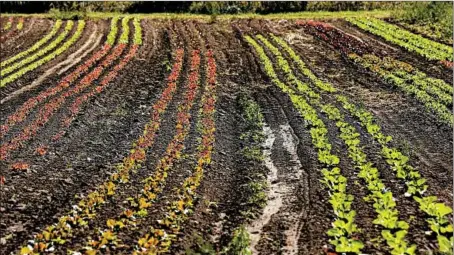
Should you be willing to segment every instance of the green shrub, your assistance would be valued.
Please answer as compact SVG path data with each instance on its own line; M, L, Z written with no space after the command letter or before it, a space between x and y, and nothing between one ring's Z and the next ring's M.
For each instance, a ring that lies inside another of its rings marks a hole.
M60 20L81 20L85 19L87 15L86 12L72 11L62 11L58 9L54 8L53 8L49 10L49 13L53 19Z
M250 245L250 238L248 233L244 226L239 227L234 233L233 238L222 254L235 255L252 255L252 253L249 247Z
M387 9L393 9L398 7L402 4L398 2L374 2L354 1L336 2L316 1L312 2L308 2L306 10L309 11L355 11L364 10Z
M453 34L453 22L452 18L453 14L453 2L405 2L401 8L393 12L393 18L399 21L402 21L411 24L429 26L434 32L442 34L446 38L452 38Z

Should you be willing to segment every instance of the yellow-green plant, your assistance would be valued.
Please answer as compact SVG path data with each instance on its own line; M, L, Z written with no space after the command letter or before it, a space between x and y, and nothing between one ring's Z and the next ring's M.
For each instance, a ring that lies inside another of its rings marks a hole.
M24 59L17 63L5 68L1 70L0 75L3 77L8 74L32 62L42 56L50 52L60 44L67 36L70 32L73 26L74 22L72 21L68 21L65 27L63 32L48 45L42 49L39 50L34 54Z
M0 63L0 67L3 68L17 60L26 56L40 48L40 47L46 43L57 33L60 28L62 24L62 20L57 20L54 25L52 29L46 36L41 39L28 49L24 51L23 51L16 55Z
M133 21L135 31L134 34L134 38L133 43L137 45L141 45L142 43L142 29L140 23L140 19L138 18L134 18Z
M356 213L351 207L354 197L346 192L347 179L341 173L340 168L337 167L340 161L339 157L331 153L332 147L327 136L328 130L323 122L318 116L316 111L302 96L298 95L294 89L281 82L274 70L273 64L266 54L263 48L251 37L247 35L243 37L256 51L265 68L265 72L278 87L284 92L288 94L294 106L298 110L310 129L313 146L318 150L318 159L326 168L322 169L323 180L321 180L329 190L330 197L329 201L337 218L332 224L332 228L328 230L327 234L332 238L330 242L334 245L337 252L350 252L359 253L364 246L362 242L353 238L353 235L359 231L354 221ZM310 89L307 85L300 82L291 74L291 70L287 61L283 58L278 49L273 46L263 36L257 36L278 58L277 64L284 73L287 81L295 84L298 91L305 93L312 102L318 101L318 95Z
M393 137L383 135L379 125L375 123L373 115L369 112L349 102L347 98L343 96L337 96L337 101L341 103L344 109L348 110L352 116L356 117L371 136L381 145L382 149L381 153L386 162L396 173L397 178L404 180L407 190L404 196L411 197L420 204L420 208L428 217L426 220L431 230L436 233L440 251L444 253L451 254L454 245L453 228L448 218L452 213L452 209L448 206L439 202L436 196L425 196L428 186L425 179L421 176L419 172L408 163L409 158L401 153L398 149L388 146Z
M351 18L346 18L346 20L362 29L379 36L390 42L398 45L412 52L416 52L420 55L425 57L430 60L446 60L453 61L453 47L439 43L410 32L397 26L375 18L369 18L353 17Z
M107 44L112 45L110 46L114 45L117 33L118 33L118 27L117 22L118 24L119 17L113 17L111 20L110 31L107 37Z
M379 65L369 61L365 58L359 56L353 53L349 54L349 58L353 60L356 63L378 74L387 82L397 87L407 94L415 97L419 101L424 104L425 107L439 117L441 121L453 127L454 119L452 113L443 102L442 100L436 97L433 97L426 92L426 90L437 91L441 95L442 95L441 91L434 86L428 85L426 81L420 81L418 78L418 82L409 82L404 78L402 78L392 72L389 72L385 70ZM428 89L427 86L432 86Z
M40 59L25 67L20 69L14 73L5 78L0 81L0 87L3 87L21 77L25 74L50 61L63 53L79 39L82 33L85 26L85 21L82 20L78 22L77 29L70 39L67 41L57 49L46 56Z
M121 44L127 44L129 39L129 29L130 31L129 25L128 23L131 18L129 17L124 17L122 20L122 29L123 31L120 37L119 42Z

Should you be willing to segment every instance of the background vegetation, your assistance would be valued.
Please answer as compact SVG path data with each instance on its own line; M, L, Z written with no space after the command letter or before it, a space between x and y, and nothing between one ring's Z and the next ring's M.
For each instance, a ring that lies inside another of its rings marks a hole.
M56 9L63 11L96 12L115 12L138 13L165 12L188 12L204 14L225 14L248 13L258 13L263 14L285 12L316 11L350 11L363 10L386 9L393 9L397 7L402 6L402 2L363 2L359 1L353 2L316 2L294 1L251 2L243 1L215 2L182 2L178 1L150 2L141 1L121 2L86 2L64 1L59 2L55 1L43 2L19 1L2 1L1 10L8 13L41 13Z
M391 10L393 13L392 17L395 21L412 25L429 27L428 28L436 37L445 38L452 38L453 14L453 2L371 2L365 1L331 2L280 1L264 2L231 1L227 2L177 2L179 1L155 2L136 1L128 2L93 2L57 1L42 2L20 1L2 1L1 6L1 12L6 13L51 13L52 17L63 19L73 19L84 18L88 12L107 12L130 13L188 13L217 15L222 14L232 14L249 13L264 14L290 12L319 11L348 11L371 10Z
M416 25L416 27L424 28L429 33L431 33L440 38L453 40L453 2L405 2L401 4L401 8L395 10L393 14L394 20L402 22L412 25ZM424 32L423 30L418 32Z

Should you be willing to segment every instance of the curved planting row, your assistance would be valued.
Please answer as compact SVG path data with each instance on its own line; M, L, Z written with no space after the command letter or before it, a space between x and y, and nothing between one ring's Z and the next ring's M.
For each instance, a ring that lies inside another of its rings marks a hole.
M8 74L28 64L49 52L50 52L55 48L57 47L59 43L63 41L71 31L73 27L74 23L74 22L70 20L66 24L66 25L61 33L49 44L45 47L41 49L40 49L32 55L10 66L3 68L0 73L3 77Z
M51 31L44 37L37 42L28 49L19 53L16 55L8 59L1 62L0 66L2 69L8 65L16 61L21 58L25 57L31 53L37 50L43 45L47 43L59 30L62 24L62 20L57 20L53 26Z
M373 220L373 224L381 226L384 229L381 231L382 237L386 240L387 244L391 249L391 254L399 255L400 254L415 254L417 246L408 244L405 238L408 232L409 224L404 221L399 220L399 213L396 207L396 203L391 191L384 184L380 178L379 170L372 163L367 160L367 155L364 153L359 145L360 141L358 138L360 135L353 126L346 122L341 112L334 106L328 104L321 107L323 112L328 115L329 119L336 121L336 125L340 132L340 136L347 148L349 157L351 158L357 168L360 170L358 176L364 180L370 194L364 198L367 201L374 201L373 206L377 214L377 218Z
M322 120L318 117L315 109L301 96L296 93L294 89L281 82L274 70L273 64L266 54L263 48L251 37L246 35L244 38L256 51L264 67L266 73L271 79L284 93L288 94L293 104L307 122L309 127L313 145L318 151L318 161L327 168L322 169L323 178L322 181L329 190L330 202L337 219L331 224L333 227L327 233L331 238L330 243L336 246L336 251L341 252L350 252L359 253L364 246L362 242L356 239L355 236L359 230L354 222L356 211L352 210L351 205L354 199L352 195L346 193L347 179L341 173L339 166L340 158L332 153L332 147L327 136L328 130ZM290 80L299 91L303 91L310 96L312 102L318 100L316 93L311 90L306 84L303 84L295 78L287 67L287 80ZM278 64L285 65L285 61L282 57L277 60Z
M439 93L444 93L451 96L454 91L453 87L449 84L440 79L437 79L429 77L424 73L413 67L410 64L400 61L394 59L389 57L384 57L382 62L378 57L371 55L367 54L363 56L368 58L375 63L380 64L384 68L389 71L396 71L396 74L400 75L404 74L403 71L407 72L411 79L418 80L425 79L424 81L433 85L435 88L430 88L433 92L427 91L440 97L444 96ZM412 78L416 76L418 78Z
M430 78L428 75L418 70L407 63L395 60L390 57L377 57L378 52L373 52L367 44L356 39L335 28L328 24L321 22L314 22L299 22L298 24L304 26L308 32L329 43L342 52L348 59L373 72L378 74L384 81L397 87L407 94L414 97L423 104L428 111L435 113L440 119L440 121L452 126L453 124L453 114L448 108L452 103L452 88L442 80Z
M452 237L452 226L447 217L452 213L452 209L442 203L437 203L437 197L424 195L427 189L426 180L421 177L420 173L416 170L408 163L409 158L405 156L396 148L389 147L389 143L393 138L390 136L386 136L382 133L379 125L374 122L373 115L365 110L360 108L349 102L348 98L338 95L336 99L354 118L358 119L363 127L382 147L382 156L390 166L396 173L396 177L403 180L407 188L405 196L414 198L420 205L420 208L428 217L429 228L435 233L438 240L439 248L441 252L447 252L452 250L454 240ZM290 47L284 40L275 40L280 45L288 52L293 52L289 55L295 63L299 58L293 57L296 55ZM314 74L306 75L314 85L321 82ZM401 247L396 251L406 251L401 249L407 244L402 240L397 240L396 247ZM396 252L396 254L412 254L413 248L409 247L406 253L400 253ZM376 174L375 171L367 171L368 178L372 177ZM382 233L388 242L392 236L387 233ZM330 109L324 109L334 118L336 118L336 113L329 113ZM305 73L312 73L308 68ZM404 237L404 235L399 234L400 239ZM323 90L323 92L329 92L329 90ZM397 235L393 237L397 238Z
M410 65L404 62L399 61L389 57L385 57L382 59L370 54L364 54L363 59L367 65L377 65L384 71L389 72L403 79L409 83L412 83L419 87L421 90L425 91L432 96L448 107L452 105L453 97L453 90L452 86L442 80L429 77L424 73L414 68ZM374 70L377 68L370 68Z
M29 99L19 108L12 115L8 116L6 123L0 126L0 137L2 137L14 126L24 120L39 103L44 102L48 98L56 94L69 87L71 83L75 81L88 71L93 65L107 54L112 47L115 42L118 30L117 23L119 18L113 18L111 22L111 28L107 38L108 39L104 46L100 50L93 54L93 56L68 75L62 79L60 81L56 86L49 88L41 92L36 96Z
M163 113L166 111L168 105L176 91L177 83L181 73L184 54L184 50L178 49L176 52L175 61L171 73L168 78L168 85L162 93L160 99L154 104L150 122L145 127L143 133L133 145L129 155L123 159L123 162L116 167L117 171L110 176L108 180L98 187L82 199L77 205L73 206L73 210L66 215L61 217L58 223L48 227L39 234L35 235L34 239L28 242L28 244L21 249L23 254L29 254L33 252L52 252L58 244L72 238L72 234L75 229L80 228L89 223L92 218L96 216L97 210L104 204L106 200L116 195L116 188L122 184L128 182L130 173L138 168L146 159L146 152L153 144L157 133L160 127ZM86 254L92 254L88 250Z
M407 72L401 71L399 76L382 68L379 64L374 64L370 59L372 58L367 56L360 57L355 54L350 54L349 57L351 59L356 63L378 74L386 81L394 85L410 96L413 96L425 106L428 110L432 112L441 119L441 121L451 126L454 124L454 119L452 111L446 106L452 104L452 96L443 93L439 93L439 89L416 76L411 77ZM431 94L436 94L433 96L429 95Z
M84 249L99 251L102 249L108 252L110 247L114 249L117 242L117 234L123 228L128 228L138 225L140 220L148 215L148 210L157 199L165 186L168 174L172 169L174 162L179 160L184 146L184 142L189 132L191 124L191 116L190 112L194 103L199 87L199 73L200 57L198 49L192 52L190 72L186 86L186 90L183 102L179 105L178 109L176 125L176 132L173 138L168 145L164 156L159 160L154 173L143 181L144 185L140 193L131 199L129 199L122 204L130 204L123 212L114 219L108 219L106 223L107 227L98 233L94 238L87 241Z
M46 56L18 70L5 78L3 78L3 73L2 74L2 79L0 82L0 87L6 86L7 84L12 82L19 78L25 74L52 60L64 52L78 40L82 33L85 26L85 21L81 20L78 23L75 33L65 43L55 50L51 52ZM29 58L25 59L18 63L10 67L15 67L13 68L5 68L2 72L10 73L15 68L19 68L24 65L33 61L37 58L46 54L50 50L57 46L57 45L66 35L71 29L72 25L72 21L69 20L64 32L55 40L44 49L39 51L34 55Z
M101 81L98 86L97 86L90 91L76 98L73 103L69 108L70 112L68 116L63 119L61 123L61 129L63 129L53 136L53 140L58 140L65 133L64 129L68 128L79 112L82 104L95 95L101 93L110 83L114 79L118 76L118 72L125 67L128 62L135 56L139 48L142 43L142 36L140 24L140 20L136 18L134 21L134 32L133 43L128 52L121 60L119 64L114 67ZM120 44L127 43L128 39L127 35L128 31L122 33L122 37L120 37ZM127 20L123 18L123 28L127 28Z
M329 24L323 22L310 20L308 21L296 21L296 25L304 27L306 31L327 42L332 45L335 49L339 50L343 55L347 55L352 52L353 52L359 55L368 54L366 53L373 54L379 56L383 55L381 51L377 48L373 47L366 42L365 41L361 41L354 37L350 35L345 33Z
M375 18L346 18L347 21L371 33L379 36L390 42L398 45L412 52L416 52L420 55L425 57L430 60L438 60L440 61L445 60L453 61L453 48L449 46L427 39L420 35L414 34L397 26Z
M176 236L180 231L182 223L186 220L193 209L196 192L203 178L203 172L211 162L211 158L215 139L215 118L214 118L216 99L216 62L212 51L208 49L207 56L207 80L204 92L202 96L199 122L200 126L199 131L201 134L201 143L198 147L198 151L197 164L192 175L185 179L181 188L177 190L175 196L177 200L173 201L168 208L164 219L158 221L161 227L152 229L137 241L137 245L134 254L156 254L170 251L170 247Z
M346 122L338 109L330 104L323 105L319 100L311 99L310 103L318 108L318 110L328 115L328 119L336 121L336 125L340 132L340 138L347 147L348 155L352 160L355 166L360 169L358 176L366 181L366 185L370 193L367 198L374 201L374 207L378 217L372 222L383 227L382 235L387 241L388 246L392 249L392 254L414 254L416 248L416 244L409 247L405 240L405 236L409 226L406 222L398 220L398 212L395 208L396 204L393 198L391 191L386 191L386 188L381 180L377 169L371 165L373 164L367 161L367 156L359 146L360 140L358 139L359 135L355 128ZM289 64L284 58L278 49L263 36L259 35L257 37L273 54L278 60L278 66L284 72L288 82L292 84L295 77ZM308 90L298 90L308 96L313 99L312 92L308 94ZM334 91L329 89L331 85L325 85L323 90L328 91ZM335 245L337 251L343 249L339 244ZM311 73L308 69L304 69L306 73ZM302 63L299 63L300 69Z
M10 152L19 148L27 141L37 134L38 130L42 128L50 119L54 115L56 111L60 109L68 98L80 94L85 89L91 85L94 81L100 77L104 70L112 65L122 54L126 46L124 40L128 41L129 28L128 24L129 18L123 18L123 31L119 41L123 41L123 42L114 47L111 53L93 70L84 77L79 83L58 96L54 98L41 107L34 120L23 129L21 133L17 135L10 141L5 143L0 146L0 159L6 159L9 155Z
M362 109L351 103L344 96L338 96L337 100L342 103L343 107L359 120L361 124L367 131L382 147L382 156L391 167L396 174L397 178L402 179L407 187L407 192L404 194L408 197L412 197L419 205L420 210L424 212L427 216L426 220L431 230L431 235L435 234L437 239L440 251L445 253L452 254L452 250L454 246L453 227L449 219L452 217L452 208L444 204L439 202L437 196L428 196L425 194L428 187L425 183L426 181L417 170L412 167L408 162L409 158L403 154L396 148L390 147L388 143L392 139L383 139L384 135L382 134L380 126L374 122L374 118L372 114Z

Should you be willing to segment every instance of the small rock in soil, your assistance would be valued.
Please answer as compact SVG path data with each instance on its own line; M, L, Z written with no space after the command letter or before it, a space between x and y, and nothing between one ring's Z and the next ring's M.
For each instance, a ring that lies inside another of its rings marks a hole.
M64 181L65 183L73 185L74 183L71 178L68 178L64 179Z
M19 210L21 210L21 211L26 209L27 205L22 203L20 204L19 204L15 207Z
M7 231L8 229L8 231L17 232L21 232L25 231L25 230L22 224L21 223L17 223L19 224L16 224L12 226L8 227Z

